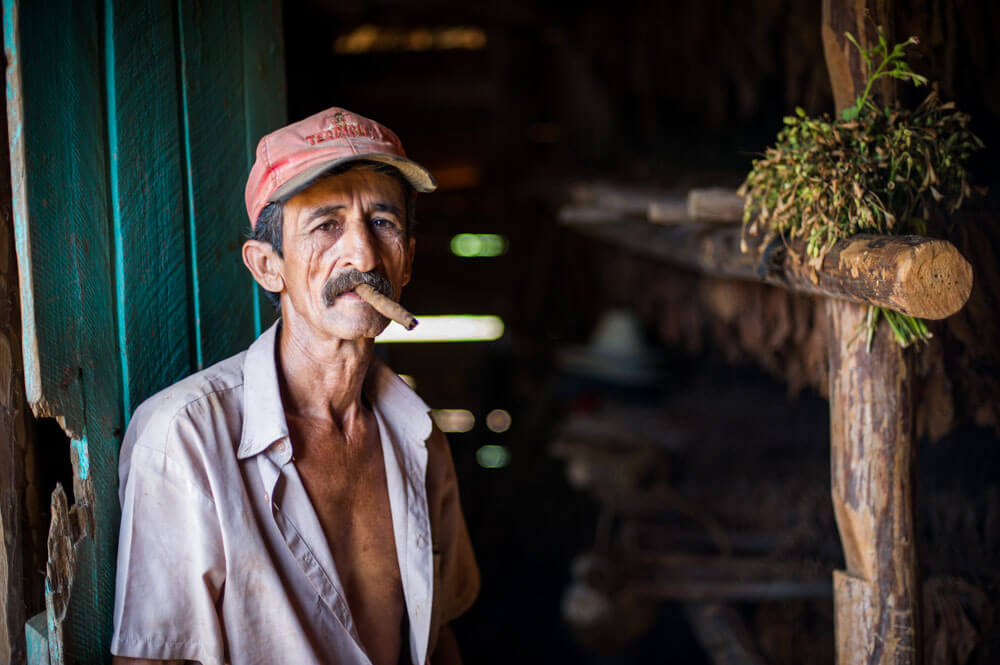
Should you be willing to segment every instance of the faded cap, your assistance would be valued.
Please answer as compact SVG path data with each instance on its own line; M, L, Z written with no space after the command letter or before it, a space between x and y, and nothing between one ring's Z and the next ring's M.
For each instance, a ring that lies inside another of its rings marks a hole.
M247 211L253 228L261 212L268 203L281 200L304 187L327 169L346 162L365 159L384 163L396 168L418 192L432 192L438 185L428 170L407 158L399 138L389 129L374 121L338 107L333 107L277 130L263 137L258 144L255 161L249 176L245 193Z

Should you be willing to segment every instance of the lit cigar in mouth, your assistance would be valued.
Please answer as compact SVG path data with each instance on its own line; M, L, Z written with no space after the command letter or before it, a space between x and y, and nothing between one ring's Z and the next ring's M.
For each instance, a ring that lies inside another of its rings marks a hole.
M382 315L398 323L408 330L412 330L418 323L416 318L397 302L383 295L367 284L359 284L354 289L355 293Z

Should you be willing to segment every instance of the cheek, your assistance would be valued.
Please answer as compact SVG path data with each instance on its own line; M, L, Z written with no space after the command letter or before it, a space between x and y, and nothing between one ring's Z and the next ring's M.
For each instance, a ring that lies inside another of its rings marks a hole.
M386 265L391 264L396 271L405 266L407 258L407 243L405 238L400 236L395 236L385 239L382 243L382 252Z
M300 277L301 281L305 283L307 291L311 291L314 284L321 286L325 282L329 272L326 267L331 259L327 256L332 252L332 248L322 246L318 243L312 242L303 244L299 253Z

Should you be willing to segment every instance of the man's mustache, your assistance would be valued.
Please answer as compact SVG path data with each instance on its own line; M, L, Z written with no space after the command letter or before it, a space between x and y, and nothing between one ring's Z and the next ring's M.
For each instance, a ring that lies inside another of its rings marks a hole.
M362 272L355 269L349 269L327 280L323 288L322 295L324 303L328 307L333 305L336 298L343 293L351 290L360 284L367 284L383 295L391 298L393 289L390 281L381 273L374 270L366 272Z

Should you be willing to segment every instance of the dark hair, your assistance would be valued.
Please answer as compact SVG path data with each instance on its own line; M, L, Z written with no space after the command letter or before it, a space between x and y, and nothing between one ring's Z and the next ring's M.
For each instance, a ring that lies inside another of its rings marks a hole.
M412 235L416 226L415 207L416 191L406 178L394 167L384 163L370 160L357 160L335 166L325 171L308 183L288 194L279 201L268 203L259 215L250 235L252 239L270 244L279 257L283 257L282 239L283 225L283 207L285 202L293 196L323 178L339 175L358 167L365 167L377 173L392 176L403 185L405 202L405 229L408 238ZM280 313L280 298L279 293L263 290L268 300L276 310Z

